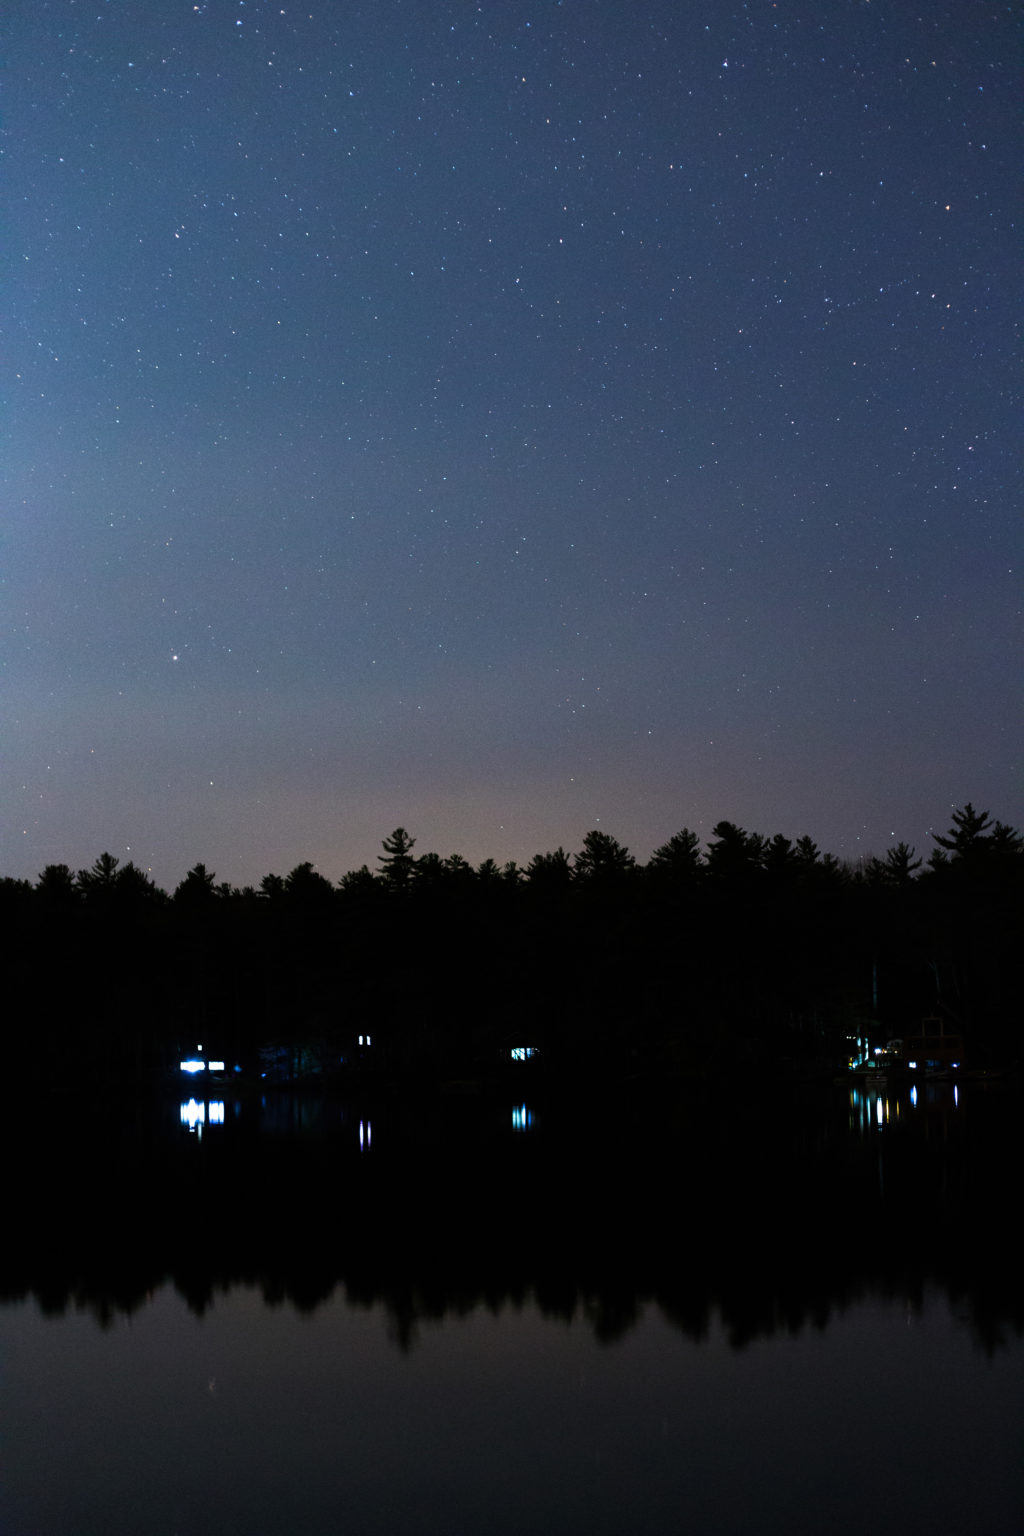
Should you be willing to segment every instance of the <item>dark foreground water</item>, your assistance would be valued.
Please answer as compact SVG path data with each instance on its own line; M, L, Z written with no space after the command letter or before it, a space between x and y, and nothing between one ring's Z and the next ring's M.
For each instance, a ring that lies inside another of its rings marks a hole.
M234 1533L710 1532L1019 1532L1024 1529L1024 1363L1015 1092L970 1085L927 1095L766 1091L737 1105L722 1089L675 1106L623 1103L607 1093L575 1106L447 1102L354 1108L308 1099L153 1109L150 1120L110 1105L54 1135L46 1157L23 1140L14 1176L0 1318L0 1531L5 1536Z

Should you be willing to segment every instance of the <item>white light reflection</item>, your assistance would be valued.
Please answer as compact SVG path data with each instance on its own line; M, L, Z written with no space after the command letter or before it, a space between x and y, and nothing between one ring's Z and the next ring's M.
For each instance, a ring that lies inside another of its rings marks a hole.
M872 1087L865 1090L856 1087L850 1091L849 1127L862 1135L875 1133L901 1120L903 1107L900 1098L887 1092L879 1092Z
M359 1124L359 1144L362 1151L369 1150L372 1145L372 1123L368 1120L365 1121L361 1120Z
M911 1086L910 1099L912 1106L916 1107L918 1100L918 1094L917 1085Z
M519 1106L514 1106L512 1110L512 1125L513 1131L521 1132L531 1129L534 1124L533 1112L524 1104Z
M225 1125L225 1101L211 1101L207 1104L192 1098L180 1105L180 1123L187 1128L189 1132L197 1135L197 1139L201 1139L204 1127L208 1120L211 1125Z
M205 1123L206 1113L206 1106L193 1098L181 1104L180 1109L181 1123L191 1132L197 1132L201 1136L202 1128Z

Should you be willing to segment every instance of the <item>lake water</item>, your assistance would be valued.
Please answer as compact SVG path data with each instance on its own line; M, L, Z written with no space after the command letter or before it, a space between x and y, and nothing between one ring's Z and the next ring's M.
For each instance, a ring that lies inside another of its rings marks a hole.
M1024 1530L1024 1345L1013 1097L969 1084L925 1096L829 1090L651 1109L600 1095L572 1109L516 1102L349 1108L321 1100L207 1101L143 1112L110 1106L56 1135L45 1159L23 1149L0 1279L1 1532L6 1536L197 1536L201 1533L537 1533L966 1532L1007 1536Z

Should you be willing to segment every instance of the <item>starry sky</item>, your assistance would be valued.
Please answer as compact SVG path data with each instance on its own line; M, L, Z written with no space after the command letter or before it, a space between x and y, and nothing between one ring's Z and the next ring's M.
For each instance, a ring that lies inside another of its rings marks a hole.
M381 838L401 823L424 851L521 860L604 829L643 859L685 824L707 837L721 818L857 858L903 839L925 851L965 800L1021 826L1020 360L1021 17L999 0L747 0L11 0L6 18L0 678L0 874L33 877L51 861L83 868L106 849L172 887L198 859L237 885L310 859L330 879L379 857Z

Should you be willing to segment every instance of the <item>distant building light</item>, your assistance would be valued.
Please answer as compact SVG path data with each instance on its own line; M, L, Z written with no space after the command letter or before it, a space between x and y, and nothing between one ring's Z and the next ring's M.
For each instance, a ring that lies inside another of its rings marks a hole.
M180 1070L185 1073L193 1075L205 1070L205 1064L202 1060L196 1059L190 1059L180 1062Z
M213 1072L222 1072L225 1068L225 1062L221 1060L211 1060L208 1064L208 1069Z
M359 1035L358 1041L359 1046L371 1047L371 1037L368 1035Z
M513 1047L510 1051L510 1056L512 1061L525 1061L532 1058L536 1053L536 1048L532 1047Z
M910 1070L916 1070L917 1066L916 1060L911 1060L907 1063Z

